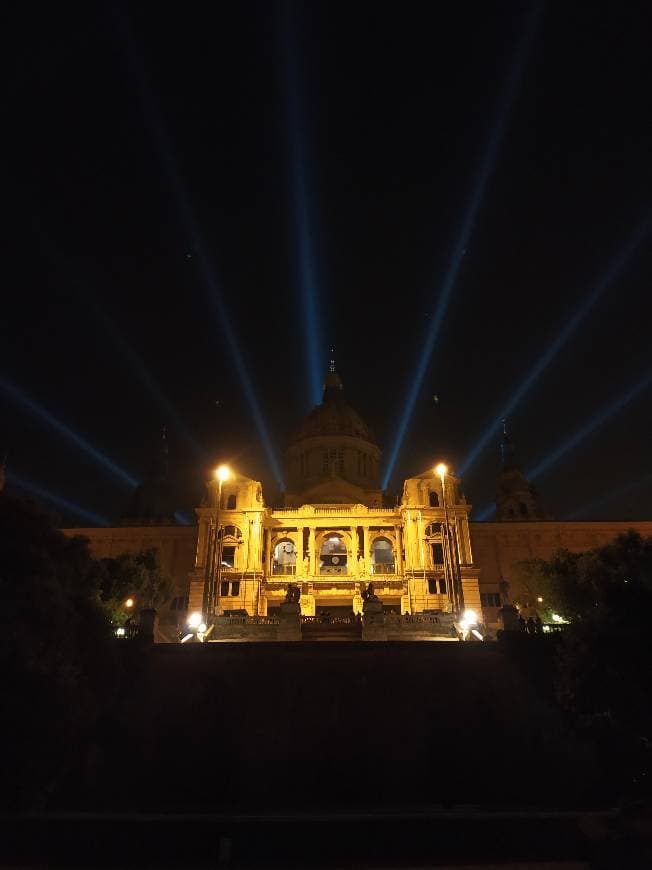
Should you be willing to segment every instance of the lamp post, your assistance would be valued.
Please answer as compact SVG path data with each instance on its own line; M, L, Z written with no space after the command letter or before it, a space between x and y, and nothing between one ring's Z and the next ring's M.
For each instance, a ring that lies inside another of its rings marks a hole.
M211 572L211 580L209 585L208 608L208 615L214 615L216 598L218 597L220 585L223 537L221 533L221 516L220 518L222 495L222 489L223 483L231 477L231 472L227 465L221 465L215 470L215 475L218 481L218 493L216 517L215 530L215 539L212 556L213 562L213 569Z
M442 488L442 496L444 512L445 544L444 556L445 568L448 564L449 585L453 610L456 614L460 614L463 604L458 573L452 547L445 486L445 480L448 470L447 466L443 463L439 463L434 470L436 474L440 477Z

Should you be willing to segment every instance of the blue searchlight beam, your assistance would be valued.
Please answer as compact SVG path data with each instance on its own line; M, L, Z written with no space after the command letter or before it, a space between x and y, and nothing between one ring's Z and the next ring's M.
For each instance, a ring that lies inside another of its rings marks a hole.
M496 115L481 162L475 176L470 196L446 273L440 291L434 315L424 341L422 353L406 396L405 402L389 455L388 461L381 488L386 489L391 478L411 420L422 383L466 252L483 199L497 159L498 150L505 131L510 112L519 88L530 47L536 32L544 3L536 2L532 7L526 21L523 35L519 41L506 83L501 95Z
M110 525L108 520L100 515L88 510L73 502L61 496L51 492L21 477L10 471L7 471L7 479L11 485L35 498L48 502L60 509L80 517L85 520L89 521L94 526L108 527Z
M570 451L576 447L598 428L620 412L627 405L648 387L652 384L652 369L644 377L611 403L593 416L588 423L579 429L568 439L544 458L540 463L530 470L526 471L526 478L533 480L548 471ZM473 513L473 521L487 521L495 511L495 507L493 503L486 506L477 513ZM597 505L609 500L608 498L598 500ZM591 503L586 509L594 507L596 503ZM632 488L630 484L623 492L628 491Z
M155 107L144 66L140 57L130 25L123 11L117 10L118 20L127 45L128 57L133 74L139 86L143 107L152 132L159 158L172 189L173 194L192 247L198 258L202 278L207 289L210 301L216 313L233 361L240 378L248 405L274 477L281 489L286 489L279 462L265 423L262 409L258 400L225 302L216 275L216 271L206 248L186 187L177 171L171 139Z
M288 4L285 11L285 73L287 104L290 173L295 241L295 268L304 324L304 351L308 380L308 394L310 407L318 405L322 397L322 383L325 358L320 317L320 293L315 245L316 218L311 206L311 198L309 188L309 175L307 167L304 101L301 86L302 79L297 60L297 45L291 18L291 9Z
M164 412L166 423L171 423L181 435L190 447L197 458L204 464L208 463L208 458L179 415L176 409L140 357L127 342L101 303L99 294L92 289L97 280L82 273L81 264L67 258L37 220L33 217L32 225L42 248L58 270L64 275L66 280L73 288L79 299L89 310L101 327L118 348L126 362L130 365L140 381L153 399Z
M110 472L113 477L132 488L138 486L138 481L77 433L59 420L20 389L5 379L0 379L0 388L7 396L44 423L64 438L79 448L86 454L94 460L96 464Z
M543 354L539 358L519 385L511 397L496 416L457 469L460 475L466 474L487 446L495 437L502 426L504 419L510 417L513 411L533 386L537 380L554 359L609 286L619 278L641 243L649 234L652 227L652 219L648 214L637 228L633 235L612 259L604 273L590 292L579 305L574 315L567 320Z
M567 453L576 447L598 428L620 412L652 383L652 369L645 376L607 406L597 413L581 428L549 454L536 466L526 472L526 476L532 480L547 472Z
M568 514L566 519L571 520L575 520L587 515L609 503L621 497L644 488L652 484L652 472L610 492L605 495L585 504Z

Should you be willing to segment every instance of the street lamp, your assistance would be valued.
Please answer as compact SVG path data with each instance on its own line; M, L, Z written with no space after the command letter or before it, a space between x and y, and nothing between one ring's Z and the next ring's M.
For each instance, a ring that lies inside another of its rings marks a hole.
M445 555L445 568L448 562L449 585L454 613L460 613L463 606L463 602L461 590L461 582L458 584L458 572L456 568L456 561L453 557L453 551L451 539L445 485L445 481L448 471L447 465L442 462L435 467L434 471L439 477L441 481L444 513L445 539Z
M209 613L213 615L215 607L215 601L219 593L221 572L223 537L220 533L221 528L220 517L222 497L222 489L223 483L231 478L232 474L230 468L226 465L220 465L215 471L215 475L218 481L218 494L216 518L216 528L215 530L216 542L214 546L213 558L217 557L217 569L212 571L212 579L208 607Z

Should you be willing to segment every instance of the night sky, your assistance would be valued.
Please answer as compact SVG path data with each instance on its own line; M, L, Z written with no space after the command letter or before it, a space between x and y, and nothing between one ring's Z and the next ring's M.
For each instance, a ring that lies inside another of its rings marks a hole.
M231 4L16 4L3 19L3 232L0 437L12 475L111 519L129 502L129 486L25 404L36 403L136 480L142 480L165 424L180 510L190 516L214 463L228 459L239 472L262 480L270 503L276 489L232 350L239 346L274 447L280 457L290 433L310 407L298 225L310 234L324 372L331 342L348 398L374 429L387 456L478 178L531 13L530 4L237 3ZM526 377L587 299L651 212L650 23L644 5L559 2L545 6L528 47L485 188L389 488L443 458L458 467ZM553 517L644 519L652 517L650 380L651 234L640 231L640 242L508 417L524 468L533 468L598 415L606 418L535 480ZM465 475L462 488L479 513L494 497L499 461L497 434ZM305 208L298 218L295 154L304 153ZM613 414L607 410L637 386L636 394ZM87 522L61 509L62 522Z

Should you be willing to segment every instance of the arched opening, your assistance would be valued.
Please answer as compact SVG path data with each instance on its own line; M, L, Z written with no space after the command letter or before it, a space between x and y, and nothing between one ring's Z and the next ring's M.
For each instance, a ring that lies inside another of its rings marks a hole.
M347 550L341 535L336 533L329 533L324 537L320 551L320 574L347 574Z
M521 502L519 505L519 508L521 516L527 518L528 516L528 509L526 504Z
M439 496L436 491L431 490L429 494L429 506L434 508L440 506Z
M395 574L394 556L392 542L386 538L380 537L375 539L372 545L371 558L372 574Z
M230 494L227 499L226 508L228 510L236 510L236 494Z
M279 541L274 548L273 554L272 571L272 575L294 575L296 571L297 551L295 543L288 538Z

